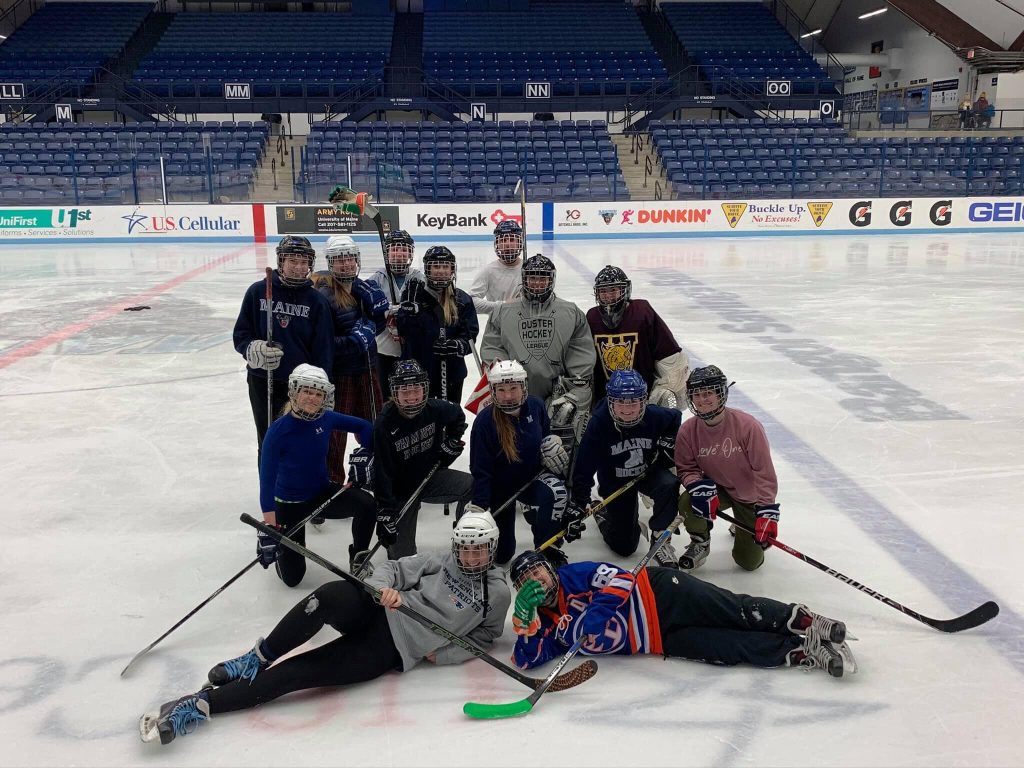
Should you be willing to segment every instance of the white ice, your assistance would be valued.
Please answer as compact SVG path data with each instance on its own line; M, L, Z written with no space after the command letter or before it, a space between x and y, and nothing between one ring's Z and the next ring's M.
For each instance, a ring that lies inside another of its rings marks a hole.
M654 657L601 658L599 675L579 689L545 696L532 714L514 721L470 721L460 711L464 701L514 702L529 691L477 660L458 667L422 667L360 686L295 695L247 712L219 716L167 747L140 743L135 724L142 711L197 688L210 665L245 651L308 591L332 577L312 565L300 588L288 590L269 572L253 569L141 660L124 680L117 674L131 658L253 558L254 532L237 521L241 512L258 513L255 442L242 359L230 345L231 330L245 286L259 278L273 248L248 244L84 245L71 242L0 248L0 463L5 504L0 544L0 765L677 766L989 766L1024 765L1020 734L1024 718L1024 585L1018 565L1024 543L1024 354L1024 235L828 237L530 242L557 260L559 295L590 307L592 275L607 262L626 268L636 296L650 298L694 361L718 364L736 384L729 404L751 411L766 423L780 480L781 540L927 616L947 618L994 598L1003 612L987 626L946 636L776 549L757 573L743 573L732 564L725 525L716 529L712 554L699 576L734 590L799 602L849 623L861 671L849 680L790 669L722 668ZM420 516L420 549L446 546L450 523L439 507L426 506ZM322 554L345 565L349 524L331 523L308 540ZM455 243L462 286L490 256L487 243ZM611 557L594 529L568 550L574 559ZM513 640L510 628L494 652L507 660ZM367 256L364 273L380 261Z

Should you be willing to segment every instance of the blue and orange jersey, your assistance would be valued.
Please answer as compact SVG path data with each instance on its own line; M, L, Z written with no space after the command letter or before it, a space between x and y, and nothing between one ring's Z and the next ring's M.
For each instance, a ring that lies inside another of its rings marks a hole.
M559 587L557 608L542 607L539 611L542 627L531 637L518 637L514 648L513 662L521 668L535 667L565 653L581 634L582 616L586 613L591 626L595 617L603 621L604 631L581 646L581 652L588 655L662 653L661 635L654 595L645 569L635 576L631 572L609 563L581 562L567 565L558 570Z

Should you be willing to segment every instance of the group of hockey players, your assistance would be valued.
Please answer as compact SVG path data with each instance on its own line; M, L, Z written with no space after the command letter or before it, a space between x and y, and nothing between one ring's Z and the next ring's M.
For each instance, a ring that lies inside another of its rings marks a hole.
M562 655L579 640L586 654L661 654L723 665L792 666L821 669L838 678L856 671L843 622L815 614L804 605L733 593L690 575L707 560L718 509L731 508L738 523L732 530L732 558L743 570L757 570L778 533L777 482L765 429L753 416L727 405L730 384L714 365L689 370L687 356L652 305L631 295L631 282L621 268L607 265L595 276L595 306L586 312L556 295L556 266L549 257L525 255L523 230L515 220L504 220L494 229L495 260L479 270L469 293L456 287L457 257L445 246L428 247L417 271L413 238L400 229L384 236L384 265L368 279L360 278L361 248L348 236L329 238L325 272L315 272L316 250L305 237L287 236L277 245L277 270L247 290L234 329L234 346L247 362L248 386L259 446L260 502L267 530L258 531L256 555L290 587L301 582L305 559L279 543L280 535L304 543L305 523L352 518L349 571L364 578L377 596L348 580L328 582L301 600L248 652L212 667L203 689L168 702L139 721L143 740L168 743L214 714L252 707L295 690L365 681L425 661L441 665L465 661L472 655L394 609L406 606L484 647L502 635L511 607L515 665L528 669ZM454 529L445 555L417 555L417 519L420 503L456 504ZM652 566L630 571L610 562L570 562L571 544L586 532L588 519L617 559L634 555L642 537L652 542ZM477 412L468 438L469 473L451 466L465 450L464 380L478 366L490 400ZM312 650L289 656L327 624L341 636ZM516 522L520 513L531 528L533 547L517 555ZM669 535L682 527L689 539L680 555ZM374 532L389 559L371 563ZM477 354L478 312L489 315ZM357 440L344 470L347 433Z

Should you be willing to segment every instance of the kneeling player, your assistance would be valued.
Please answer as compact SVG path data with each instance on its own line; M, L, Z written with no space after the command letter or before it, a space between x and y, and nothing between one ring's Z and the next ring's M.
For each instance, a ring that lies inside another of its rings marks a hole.
M582 635L586 637L580 651L585 654L660 654L727 666L745 663L761 667L798 666L826 671L835 678L856 672L854 657L845 641L845 623L816 614L801 604L787 604L769 598L735 594L679 571L657 567L642 569L636 576L610 563L582 562L565 565L557 570L538 552L528 551L515 558L510 570L517 593L512 624L517 635L513 659L520 668L533 668L565 653Z

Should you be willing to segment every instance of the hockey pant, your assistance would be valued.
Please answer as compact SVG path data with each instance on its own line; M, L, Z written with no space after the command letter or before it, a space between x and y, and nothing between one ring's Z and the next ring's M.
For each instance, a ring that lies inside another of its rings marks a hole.
M656 604L664 655L729 666L744 663L760 667L784 666L787 653L802 644L802 637L791 633L786 625L795 607L769 598L737 594L681 571L658 567L650 567L648 573Z
M564 482L561 478L549 473L545 473L518 496L518 503L511 505L502 512L496 520L499 530L499 541L495 559L498 564L505 565L514 556L516 549L516 537L515 532L517 507L521 504L524 509L524 517L531 526L535 547L547 540L560 531L563 527L562 519L567 505L567 493ZM517 489L496 489L492 499L492 507L496 508L505 502Z
M466 472L442 467L435 473L418 498L403 516L398 525L397 542L387 549L389 560L417 554L416 531L418 514L421 502L440 504L447 502L457 502L456 519L462 515L465 507L472 499L472 476ZM399 499L402 506L409 499Z
M266 378L259 377L250 372L247 374L249 398L257 433L258 444L257 467L259 469L261 454L262 444L269 427L267 419L267 382ZM286 380L274 379L273 409L275 421L288 401L288 384Z
M638 484L610 503L601 513L605 520L599 529L607 545L619 556L628 556L636 551L640 537L638 493L642 492L653 499L655 509L648 525L652 531L663 531L677 515L677 505L680 481L667 469L655 467L650 469ZM615 487L605 488L599 482L599 494L605 497L622 485L620 481Z
M252 681L238 680L209 691L210 713L215 714L250 708L299 690L364 682L378 677L390 671L402 669L402 662L393 640L384 609L357 585L342 581L332 581L323 585L301 601L288 612L265 640L266 648L279 658L310 640L327 624L340 632L342 636L306 652L286 659L258 673Z
M366 370L353 374L345 374L335 367L333 379L336 389L334 411L374 422L374 413L379 414L383 404L381 389L376 368L371 372ZM334 430L331 435L327 459L328 473L331 482L344 484L348 478L344 460L347 444L348 433L342 430ZM372 391L373 401L369 400Z
M749 571L756 570L764 561L764 551L749 533L737 529L733 541L732 556L735 562L742 568ZM737 520L752 530L755 528L755 512L752 504L734 500L724 488L717 486L718 494L721 509L732 509ZM712 527L709 522L693 514L688 493L683 489L678 501L680 512L684 514L684 527L690 534L709 534Z
M350 488L335 499L322 513L325 518L332 519L352 518L352 529L354 551L368 549L374 532L376 507L372 496L361 489ZM299 502L289 502L275 500L277 523L286 530L300 522L338 490L342 486L332 483L310 500ZM279 577L289 587L296 586L303 578L306 568L306 558L282 546L278 550L276 569ZM305 547L305 525L289 537Z

